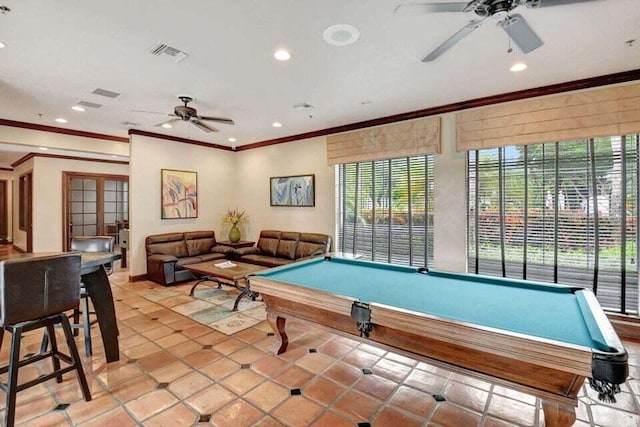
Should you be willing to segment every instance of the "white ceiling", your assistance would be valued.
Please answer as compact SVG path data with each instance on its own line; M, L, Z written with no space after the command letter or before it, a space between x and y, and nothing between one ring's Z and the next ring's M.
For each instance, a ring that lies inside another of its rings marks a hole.
M81 0L0 0L11 12L0 16L0 39L7 47L0 50L0 118L122 136L128 135L123 120L141 124L136 129L231 146L252 143L470 99L640 68L640 0L597 0L539 9L517 8L545 44L524 57L516 47L508 54L508 37L490 20L432 63L421 63L422 58L475 16L470 13L393 14L401 0L228 0L152 1L130 0L91 1ZM221 132L208 134L183 121L169 130L154 126L167 118L162 115L131 111L136 109L170 113L183 93L197 98L192 104L202 115L232 117L237 125L214 124ZM334 24L352 24L360 30L360 39L353 45L342 47L329 46L322 38L323 30ZM160 42L189 53L189 58L178 64L148 52ZM80 99L105 105L79 114L70 109ZM274 49L287 47L294 57L285 64L273 59ZM122 93L116 100L90 94L96 87ZM522 73L510 73L509 65L524 58L529 67ZM292 107L302 101L314 105L313 111L301 111ZM63 116L70 121L62 126L53 120ZM274 120L283 123L283 128L272 128ZM629 38L639 40L631 46L624 44ZM236 143L227 142L229 137L238 138Z

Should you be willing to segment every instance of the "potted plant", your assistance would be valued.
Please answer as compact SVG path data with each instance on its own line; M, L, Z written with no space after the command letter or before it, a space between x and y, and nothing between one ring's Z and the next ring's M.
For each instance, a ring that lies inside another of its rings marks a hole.
M232 210L229 209L223 217L222 222L225 227L229 227L228 237L229 241L235 243L239 241L241 237L241 233L240 228L241 227L248 223L248 216L245 211L241 211L236 208Z

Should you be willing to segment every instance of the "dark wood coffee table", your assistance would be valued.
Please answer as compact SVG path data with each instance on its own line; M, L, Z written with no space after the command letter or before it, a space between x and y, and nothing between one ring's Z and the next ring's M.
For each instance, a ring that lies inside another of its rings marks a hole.
M184 268L195 274L199 279L192 287L189 294L193 297L196 287L201 283L207 281L212 281L218 284L219 289L224 285L232 286L241 291L240 295L236 299L232 311L236 311L240 300L245 296L250 296L254 301L258 293L252 292L246 279L249 275L265 270L267 267L234 261L226 261L235 264L232 267L224 268L215 265L225 262L225 260L215 260L195 264L185 265Z

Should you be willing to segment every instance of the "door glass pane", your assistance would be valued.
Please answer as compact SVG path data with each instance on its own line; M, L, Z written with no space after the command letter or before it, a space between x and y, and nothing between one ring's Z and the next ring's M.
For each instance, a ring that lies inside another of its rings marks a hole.
M94 225L97 223L97 218L96 214L84 214L83 217L84 223L85 225L89 224Z
M95 201L97 200L97 196L96 191L91 191L85 190L83 193L84 202L85 201Z
M84 229L84 234L85 236L90 235L96 235L97 233L97 227L94 225L90 225L92 226L85 226Z
M83 186L84 190L94 190L94 192L97 188L97 183L95 179L84 179L83 182Z
M104 194L104 200L109 202L117 200L116 199L116 193L112 191L105 191Z
M72 233L73 237L80 236L82 236L84 232L84 227L82 226L73 226L72 229Z
M116 185L116 181L105 180L104 189L107 191L114 191L117 189Z
M84 223L82 214L73 214L72 217L72 224L75 225L81 225Z
M83 180L79 179L72 179L71 182L71 189L74 190L82 190L83 186Z
M79 202L73 202L75 203L71 203L71 209L72 213L82 213L83 211L83 203Z
M94 202L86 202L82 204L83 206L84 212L89 213L95 213L96 211L96 203Z
M71 200L74 201L82 201L83 199L83 192L81 191L72 191L71 194Z

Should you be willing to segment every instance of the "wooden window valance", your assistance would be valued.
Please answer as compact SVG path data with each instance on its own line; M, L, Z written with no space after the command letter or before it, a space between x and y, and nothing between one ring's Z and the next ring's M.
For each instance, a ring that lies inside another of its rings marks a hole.
M408 157L418 155L440 153L441 135L439 116L435 116L366 129L327 136L327 159L329 165L378 160L391 158Z
M506 103L456 113L457 143L457 151L465 151L506 146L583 139L640 132L640 83L557 95Z

